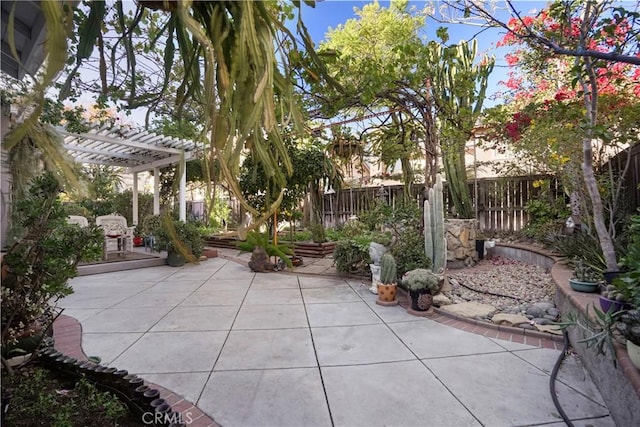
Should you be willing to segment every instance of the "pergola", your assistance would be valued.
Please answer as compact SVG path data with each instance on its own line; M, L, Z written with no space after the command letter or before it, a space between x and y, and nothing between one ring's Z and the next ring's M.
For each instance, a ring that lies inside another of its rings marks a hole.
M165 136L137 128L125 127L96 127L84 133L73 133L60 126L55 129L63 136L63 145L77 162L121 167L125 169L125 173L133 173L133 222L135 226L139 223L138 210L138 173L153 170L154 174L154 201L153 210L154 214L160 214L159 191L159 168L177 163L181 172L179 186L179 217L181 221L186 221L186 162L196 157L199 152L197 144L193 141Z

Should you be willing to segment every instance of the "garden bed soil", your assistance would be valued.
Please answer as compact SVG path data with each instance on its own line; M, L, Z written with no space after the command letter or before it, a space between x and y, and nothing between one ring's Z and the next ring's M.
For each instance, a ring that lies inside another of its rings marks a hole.
M95 388L86 381L79 383L77 379L66 376L59 372L47 369L34 362L14 371L14 376L9 376L3 369L2 376L2 385L3 405L7 395L11 394L8 412L2 416L3 425L15 427L39 425L85 427L111 427L115 425L123 427L136 427L144 425L115 395Z

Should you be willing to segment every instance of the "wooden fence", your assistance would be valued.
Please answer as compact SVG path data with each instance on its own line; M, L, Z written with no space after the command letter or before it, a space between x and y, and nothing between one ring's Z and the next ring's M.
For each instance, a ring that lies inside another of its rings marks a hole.
M491 178L484 178L469 181L470 192L474 205L477 209L477 217L480 229L490 231L519 231L528 223L528 216L525 207L529 200L539 195L541 188L533 184L541 179L550 180L550 189L553 197L557 196L562 197L562 191L558 188L558 184L554 178L547 176L525 176L523 177ZM380 199L393 206L402 201L403 193L402 185L393 186L358 188L338 190L335 194L324 194L324 217L326 226L335 226L343 223L353 216L357 216L371 208ZM421 206L424 200L422 185L414 185L411 199ZM447 216L452 217L452 204L445 184L445 204L448 212Z
M628 151L623 151L609 161L615 176L620 176L622 170L626 164L627 159L627 155L630 156L629 167L626 174L621 178L623 181L623 193L620 199L625 202L622 207L627 213L637 213L640 208L640 144L637 144Z

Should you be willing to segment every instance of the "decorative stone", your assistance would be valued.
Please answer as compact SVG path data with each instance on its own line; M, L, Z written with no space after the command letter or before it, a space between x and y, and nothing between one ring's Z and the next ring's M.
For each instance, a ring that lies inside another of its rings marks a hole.
M551 308L547 310L548 315L555 317L553 318L558 318L559 314L560 316L560 311L556 308Z
M440 307L440 306L453 304L452 303L452 301L445 295L441 293L437 294L438 295L433 296L433 305Z
M545 312L553 308L555 308L555 305L551 302L546 301L543 301L535 303L531 306L544 310Z
M526 317L519 315L503 313L495 314L491 320L495 324L502 325L513 326L528 322L528 319Z
M466 302L464 303L456 304L444 306L441 309L451 313L466 317L474 318L478 316L483 317L493 316L492 315L497 312L496 308L490 305L473 302Z
M264 248L260 247L256 247L252 253L251 260L247 263L250 269L255 272L260 272L273 271L276 265L269 261L269 257Z
M548 315L544 315L543 318L546 319L550 320L552 322L556 320L556 316L554 316L547 314Z
M533 305L528 308L527 307L526 314L532 316L534 317L532 318L540 318L546 314L546 309L535 305Z
M551 321L551 320L544 318L535 318L531 320L536 324L541 325L547 325L552 322Z
M518 327L524 329L534 330L534 326L529 323L521 323L523 324L519 324Z

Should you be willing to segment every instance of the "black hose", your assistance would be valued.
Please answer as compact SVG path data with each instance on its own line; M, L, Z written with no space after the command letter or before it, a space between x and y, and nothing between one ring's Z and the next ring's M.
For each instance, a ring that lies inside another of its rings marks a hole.
M560 367L563 360L568 350L569 344L568 334L565 329L563 332L564 342L563 349L556 362L551 374L550 379L550 391L553 402L560 415L565 423L569 427L575 427L571 421L568 417L561 406L555 391L555 381Z

